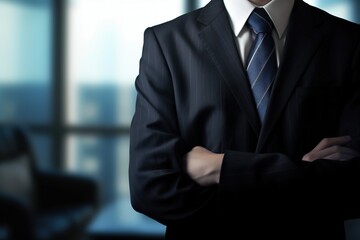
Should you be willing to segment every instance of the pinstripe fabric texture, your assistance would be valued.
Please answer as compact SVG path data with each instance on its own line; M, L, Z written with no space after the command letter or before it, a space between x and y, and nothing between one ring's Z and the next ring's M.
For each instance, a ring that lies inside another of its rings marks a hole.
M277 64L275 46L272 36L273 23L267 13L263 8L256 8L251 14L247 22L248 25L256 35L255 39L250 50L247 63L247 70L248 76L251 86L261 122L263 122L265 117L266 111L270 96L272 85L276 75L277 69Z

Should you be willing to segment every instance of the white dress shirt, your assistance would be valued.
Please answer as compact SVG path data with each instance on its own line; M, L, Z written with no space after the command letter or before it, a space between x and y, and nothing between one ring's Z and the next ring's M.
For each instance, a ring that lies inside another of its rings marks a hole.
M231 26L237 39L237 42L240 56L244 66L252 43L255 37L252 31L246 26L246 22L251 13L255 7L259 7L254 4L248 0L224 0L224 3L229 15L230 19ZM262 7L266 10L272 20L274 24L275 28L272 35L274 39L276 49L278 66L280 65L283 48L285 44L286 38L286 31L290 15L294 4L294 0L273 0Z

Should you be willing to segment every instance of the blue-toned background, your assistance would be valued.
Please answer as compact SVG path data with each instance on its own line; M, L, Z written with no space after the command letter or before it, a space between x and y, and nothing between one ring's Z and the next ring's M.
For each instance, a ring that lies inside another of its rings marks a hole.
M127 170L128 164L129 127L134 108L135 98L134 81L138 71L138 64L142 50L143 31L148 26L169 20L188 11L206 4L208 0L66 0L0 0L0 123L20 123L29 127L36 152L38 164L42 169L58 169L85 174L97 179L101 187L101 200L104 205L120 198L129 199ZM305 1L324 9L335 15L360 23L360 2L356 0L311 0Z

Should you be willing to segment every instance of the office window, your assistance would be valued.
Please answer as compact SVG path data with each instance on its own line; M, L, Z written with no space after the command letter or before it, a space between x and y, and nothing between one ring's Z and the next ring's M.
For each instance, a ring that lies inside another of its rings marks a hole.
M5 1L0 3L0 14L1 18L0 25L0 110L0 119L7 122L18 121L44 124L49 122L51 115L50 97L51 75L51 7L49 1L39 1L26 3L16 1Z
M52 120L53 111L52 98L52 83L53 79L52 62L52 19L53 15L52 8L52 1L44 0L14 0L0 2L0 73L0 123L19 123L24 125L49 126ZM52 167L51 158L51 142L49 133L32 135L38 158L39 164L41 168L48 168Z
M66 57L65 61L66 77L65 89L66 93L65 104L65 111L66 126L70 127L69 133L66 137L66 168L70 171L81 172L96 177L100 183L102 201L107 202L121 196L128 197L129 193L128 185L129 137L129 129L132 116L134 112L136 94L134 84L139 68L139 62L142 50L144 30L148 27L175 18L186 11L186 1L182 0L136 0L69 0L66 7Z
M50 98L51 70L51 23L51 8L48 1L39 1L35 4L32 3L24 4L19 1L6 1L0 3L0 30L1 34L0 41L0 110L0 119L3 121L19 121L44 124L50 121L51 114L49 102Z
M102 202L108 202L120 197L129 197L128 174L128 161L129 157L128 153L129 145L129 140L128 136L123 134L106 136L95 134L69 134L66 139L67 145L67 157L68 161L67 164L68 170L80 172L93 176L99 184L100 188L100 195Z
M67 93L67 105L66 119L69 124L76 124L118 126L129 126L133 112L135 95L134 88L134 80L138 71L138 64L141 54L143 32L146 27L163 22L181 14L184 10L182 1L167 1L163 0L149 1L144 0L136 1L100 0L70 0L67 7L67 57L66 61L67 77L66 87Z

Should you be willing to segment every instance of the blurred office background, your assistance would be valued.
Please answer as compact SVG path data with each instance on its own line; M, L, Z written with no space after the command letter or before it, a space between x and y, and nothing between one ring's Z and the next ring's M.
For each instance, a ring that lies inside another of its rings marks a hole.
M129 126L134 111L135 99L134 81L138 72L138 65L142 49L143 33L146 27L169 20L179 15L204 5L210 0L0 0L0 123L20 123L30 129L36 152L38 164L42 169L57 169L91 176L97 180L101 187L100 197L103 205L120 198L129 199L128 168ZM326 10L333 14L351 21L360 23L360 2L356 0L307 0L306 2Z

